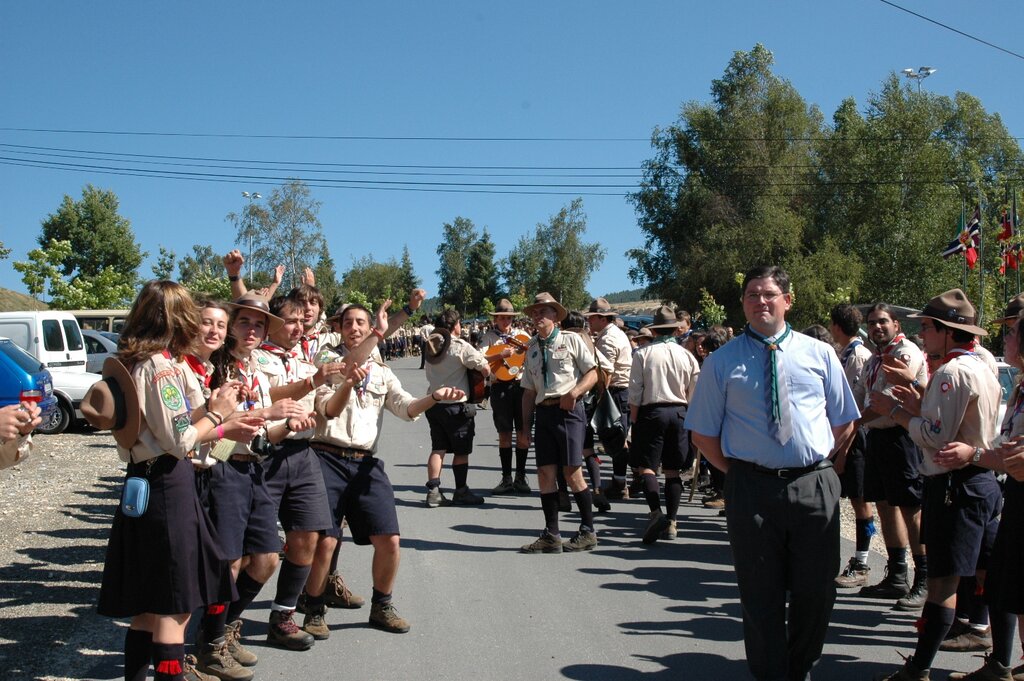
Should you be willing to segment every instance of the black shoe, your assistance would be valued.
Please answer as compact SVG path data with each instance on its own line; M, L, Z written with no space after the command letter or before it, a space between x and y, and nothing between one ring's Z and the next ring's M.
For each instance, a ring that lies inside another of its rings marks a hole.
M492 494L499 495L505 495L513 493L515 490L515 485L511 476L502 476L500 482L492 490Z
M513 482L514 491L518 494L531 494L532 490L527 480L525 475L517 475Z
M594 489L592 495L594 508L599 512L605 513L611 511L611 505L607 498L600 489Z
M915 611L922 610L927 598L928 592L926 579L919 578L915 578L915 581L907 595L897 600L895 605L895 609L901 611Z
M464 486L455 490L452 497L452 505L479 505L484 503L484 498L473 493L468 486Z
M891 571L890 566L886 566L884 579L878 584L862 587L858 593L861 597L895 600L905 597L910 592L910 587L907 581L907 567L902 565L902 570L896 571Z

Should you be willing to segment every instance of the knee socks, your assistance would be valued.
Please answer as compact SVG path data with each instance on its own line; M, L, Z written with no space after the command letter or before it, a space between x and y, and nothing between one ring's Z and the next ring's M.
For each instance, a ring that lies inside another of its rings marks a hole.
M227 613L227 620L232 622L240 618L245 609L251 604L262 588L263 584L253 579L246 570L242 570L236 582L236 586L238 593L238 599L234 601L229 605Z
M203 633L203 639L207 644L218 640L224 637L227 620L227 605L223 603L210 605L206 608L200 625Z
M671 477L666 479L665 484L666 510L666 516L671 520L677 519L683 488L683 483L680 477Z
M468 473L469 467L469 463L465 463L461 464L453 464L452 468L456 490L467 486Z
M126 633L124 648L124 681L146 681L147 676L152 657L152 632L129 629Z
M337 572L337 566L339 558L342 542L340 535L331 558L329 573L333 574Z
M559 494L556 491L551 493L544 493L540 494L542 507L545 519L546 528L548 533L556 537L560 535L558 513L558 498Z
M592 454L585 459L590 481L590 487L595 490L601 490L601 462L597 455Z
M1002 665L1010 667L1015 640L1015 632L1017 624L1017 615L1001 610L989 607L989 612L993 644L992 657Z
M652 474L644 474L642 478L644 486L646 500L651 511L658 511L661 509L660 494L660 487L656 475Z
M955 611L951 608L946 608L931 602L925 602L920 622L918 640L912 663L915 668L922 671L930 668L943 640L955 618Z
M866 564L870 548L870 542L875 529L873 518L862 519L858 518L855 522L856 552L856 558L861 564Z
M515 452L516 460L516 475L519 477L525 477L526 473L526 468L528 460L529 448L516 448Z
M300 566L292 562L286 557L283 561L280 570L277 583L277 589L274 601L271 606L272 610L282 610L289 611L295 609L297 602L311 570L311 565Z
M505 477L511 477L512 473L512 447L499 447L499 454L502 476Z
M580 492L575 492L574 496L581 518L581 529L591 532L594 532L593 507L593 499L592 492L588 487Z
M154 669L154 681L184 681L183 663L184 659L184 644L166 644L153 642L152 647L152 661Z

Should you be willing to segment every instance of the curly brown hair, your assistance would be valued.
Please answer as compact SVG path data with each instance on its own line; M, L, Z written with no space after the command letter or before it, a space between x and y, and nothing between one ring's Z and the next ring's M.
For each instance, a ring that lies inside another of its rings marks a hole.
M148 281L140 291L127 317L119 339L118 355L129 367L166 350L178 361L190 351L199 335L201 326L199 311L187 289L172 280Z

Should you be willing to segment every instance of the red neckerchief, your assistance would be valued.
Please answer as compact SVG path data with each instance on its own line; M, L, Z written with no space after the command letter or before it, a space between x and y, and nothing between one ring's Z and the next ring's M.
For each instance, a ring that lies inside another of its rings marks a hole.
M236 358L236 365L241 381L250 391L250 396L258 391L262 397L262 391L260 387L258 377L255 371L247 372L247 364L241 360ZM254 399L247 399L245 403L245 409L249 411L253 411L257 403Z
M953 359L960 356L966 355L971 356L977 356L976 349L976 344L973 340L972 342L961 346L954 346L943 358L942 365L944 365Z
M306 361L311 362L313 361L313 356L315 356L319 347L319 331L314 331L310 333L303 335L300 340L303 356Z
M270 353L277 357L281 360L286 372L286 379L288 383L292 382L293 374L291 360L298 358L298 353L293 350L287 350L275 344L268 342L264 342L260 344L260 349Z
M184 355L186 362L192 371L201 382L205 388L209 388L212 376L207 372L207 368L203 361L195 355L191 354Z
M906 340L906 336L902 333L898 333L886 346L880 348L876 348L876 352L877 362L872 366L869 377L868 388L873 387L881 368L884 355L891 354L895 348L901 341Z

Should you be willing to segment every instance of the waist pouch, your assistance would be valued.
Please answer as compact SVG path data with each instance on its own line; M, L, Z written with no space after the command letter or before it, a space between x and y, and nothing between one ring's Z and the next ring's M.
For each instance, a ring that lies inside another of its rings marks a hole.
M135 518L141 517L145 512L148 506L150 487L148 480L144 477L131 476L126 478L122 492L121 503L121 509L123 514L128 517Z

